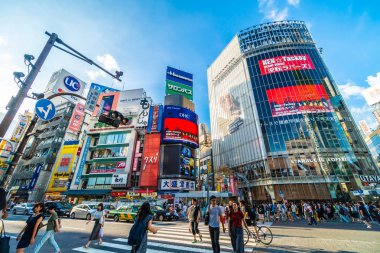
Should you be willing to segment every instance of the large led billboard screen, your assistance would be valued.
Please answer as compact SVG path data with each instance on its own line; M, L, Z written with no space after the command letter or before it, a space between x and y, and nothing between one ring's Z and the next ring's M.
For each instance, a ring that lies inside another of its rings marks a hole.
M194 149L188 147L183 145L181 148L180 163L180 175L188 177L195 177L194 157L195 155Z
M142 164L140 174L140 187L157 187L158 172L159 168L160 156L160 142L161 138L160 133L153 133L151 134L147 134L145 135L143 155L142 156Z
M311 85L299 85L289 86L285 87L266 90L266 92L271 109L271 112L273 117L297 114L308 113L331 112L333 111L328 95L323 85L319 84L315 84Z
M299 70L311 69L315 69L314 65L308 54L300 54L296 55L291 55L281 56L270 58L264 59L259 61L260 70L262 75L286 71Z
M164 126L162 134L162 143L182 143L198 149L199 144L198 135L198 116L193 112L185 108L180 107L176 106L165 106L164 111Z
M168 146L163 146L162 145L161 150L162 159L161 157L162 166L161 164L162 170L161 176L179 175L179 161L181 153L181 145L172 145Z

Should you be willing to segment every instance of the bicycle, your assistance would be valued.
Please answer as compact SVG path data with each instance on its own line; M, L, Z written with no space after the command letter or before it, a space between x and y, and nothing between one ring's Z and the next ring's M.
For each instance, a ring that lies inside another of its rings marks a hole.
M245 232L244 234L245 236L244 240L245 242L244 246L245 245L248 243L250 238L254 239L255 241L259 243L263 243L265 245L270 245L273 240L273 236L272 232L269 227L265 226L257 226L258 237L257 235L256 237L256 233L252 231L247 228L244 228Z

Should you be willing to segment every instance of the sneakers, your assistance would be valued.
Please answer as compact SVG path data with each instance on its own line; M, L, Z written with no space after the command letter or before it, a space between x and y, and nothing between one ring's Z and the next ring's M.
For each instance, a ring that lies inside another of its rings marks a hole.
M193 240L192 243L197 243L197 240Z

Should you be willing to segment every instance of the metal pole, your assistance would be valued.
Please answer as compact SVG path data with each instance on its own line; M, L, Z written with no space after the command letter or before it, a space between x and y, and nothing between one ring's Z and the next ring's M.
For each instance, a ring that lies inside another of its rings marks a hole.
M27 93L31 87L41 68L50 51L58 37L54 32L50 37L34 65L32 65L32 69L21 86L15 98L12 97L10 101L8 110L3 119L0 125L0 137L4 137L9 127L20 107L24 99L27 95Z

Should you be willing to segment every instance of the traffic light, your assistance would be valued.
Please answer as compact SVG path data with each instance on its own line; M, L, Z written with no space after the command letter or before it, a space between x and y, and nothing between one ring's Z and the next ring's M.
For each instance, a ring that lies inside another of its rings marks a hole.
M103 113L99 116L99 122L105 123L105 124L113 126L117 128L118 127L121 125L126 125L129 123L129 119L124 117L121 113L117 111L110 110Z

